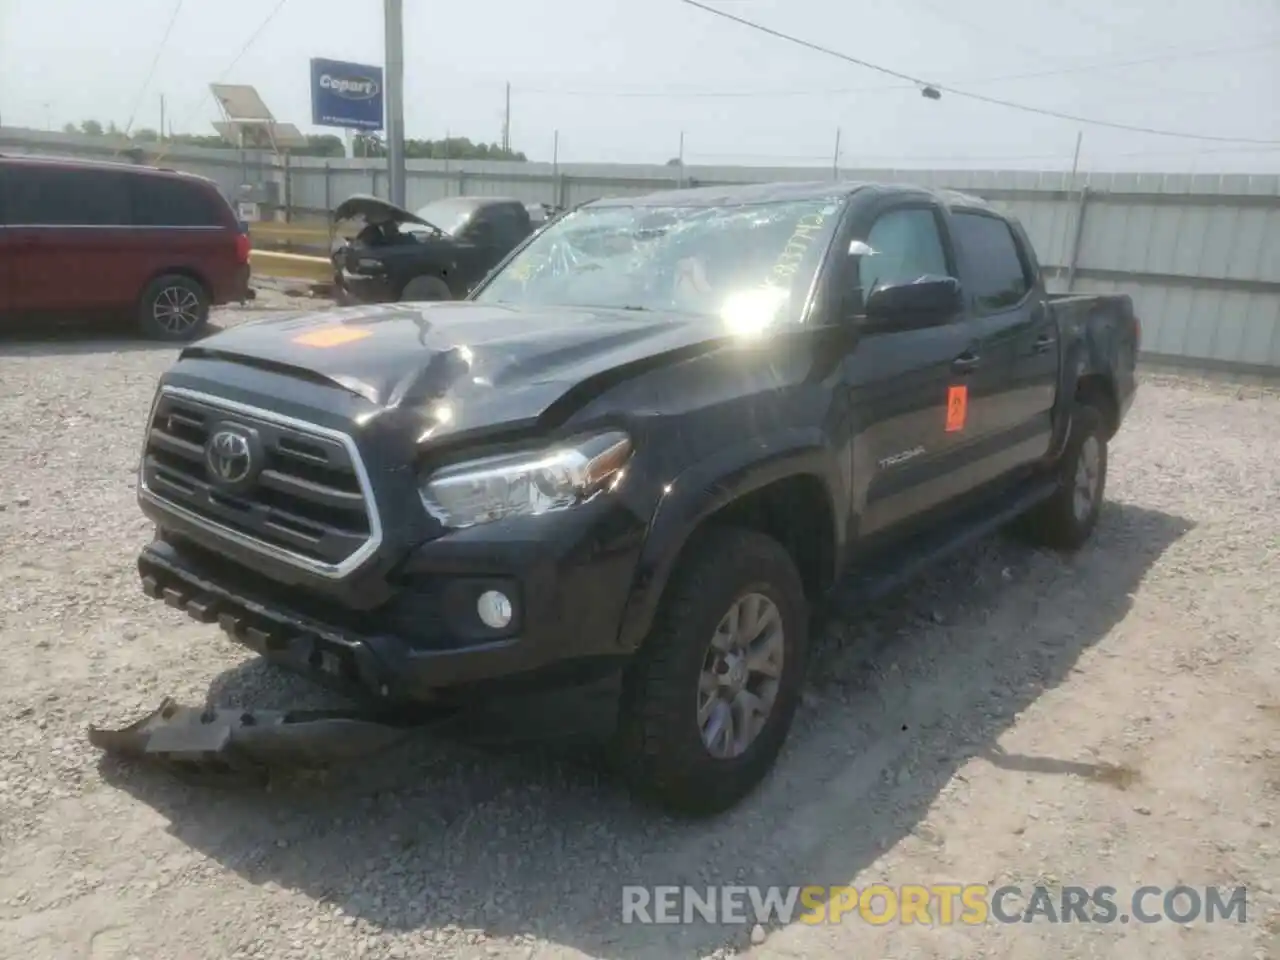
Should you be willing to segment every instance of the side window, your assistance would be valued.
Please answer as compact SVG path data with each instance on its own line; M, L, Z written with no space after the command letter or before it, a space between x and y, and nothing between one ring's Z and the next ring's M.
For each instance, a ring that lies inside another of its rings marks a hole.
M170 177L135 175L132 180L133 222L140 226L187 227L222 226L225 222L208 191L200 186Z
M503 206L494 210L494 221L497 234L504 240L514 236L517 232L519 220L517 212L512 206Z
M962 252L970 274L966 284L975 309L991 312L1009 308L1019 303L1031 289L1032 282L1028 275L1015 237L1008 224L1002 219L988 215L957 212L953 217L955 239Z
M64 226L119 226L129 224L129 195L124 175L108 171L18 165L8 171L5 204L7 222L13 225Z
M473 213L464 231L464 237L472 242L487 242L493 238L495 227L491 210L482 206Z
M508 206L491 206L481 209L477 214L477 225L483 222L481 237L487 242L500 243L508 241L514 233L513 225L514 221L513 211Z
M872 252L859 257L859 282L864 297L877 286L913 282L926 275L950 276L945 253L934 212L927 208L890 210L876 220L870 231L866 241Z

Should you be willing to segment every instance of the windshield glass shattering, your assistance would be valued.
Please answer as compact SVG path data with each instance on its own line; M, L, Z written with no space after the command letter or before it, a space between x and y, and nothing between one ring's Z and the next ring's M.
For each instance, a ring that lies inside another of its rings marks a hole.
M799 312L833 231L841 204L833 198L718 206L590 206L568 215L547 228L475 297L479 301L541 306L554 305L600 307L720 315L745 308L767 314L762 323Z

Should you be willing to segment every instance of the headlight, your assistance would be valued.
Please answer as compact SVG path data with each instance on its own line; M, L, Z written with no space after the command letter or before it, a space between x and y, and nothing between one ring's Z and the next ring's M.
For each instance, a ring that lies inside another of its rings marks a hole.
M630 438L621 432L609 432L539 452L497 456L468 462L440 470L427 480L421 490L422 503L429 513L450 528L462 528L511 516L537 515L582 503L619 481L632 449Z

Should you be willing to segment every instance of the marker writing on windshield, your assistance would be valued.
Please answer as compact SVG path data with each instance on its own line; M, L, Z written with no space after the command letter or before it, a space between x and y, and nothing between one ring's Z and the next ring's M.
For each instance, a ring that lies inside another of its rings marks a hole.
M812 235L822 228L826 218L823 214L815 213L801 218L788 240L771 271L772 278L782 281L789 281L798 269L812 242Z

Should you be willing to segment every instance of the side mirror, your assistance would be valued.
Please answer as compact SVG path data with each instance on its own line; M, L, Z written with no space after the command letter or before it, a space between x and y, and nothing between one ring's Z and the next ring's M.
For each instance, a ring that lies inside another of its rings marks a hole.
M926 277L914 282L888 285L875 288L867 295L864 307L865 318L860 322L865 332L916 329L921 329L944 324L963 309L962 289L958 280L948 277Z

